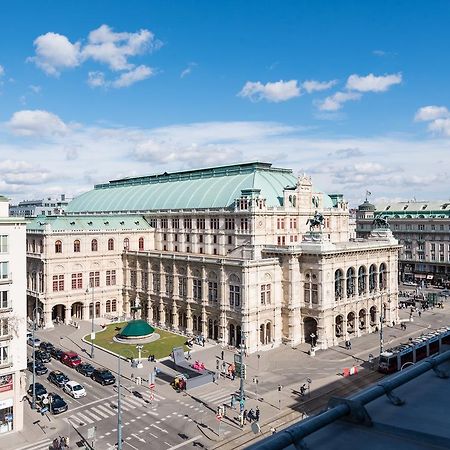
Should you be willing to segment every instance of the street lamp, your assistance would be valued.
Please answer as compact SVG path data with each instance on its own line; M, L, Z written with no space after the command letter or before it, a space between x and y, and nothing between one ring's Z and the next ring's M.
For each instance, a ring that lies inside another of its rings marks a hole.
M380 315L380 355L382 354L384 349L383 346L383 325L384 319L383 315Z
M33 386L32 409L36 409L36 401L35 370L36 361L35 354L36 349L35 344L35 340L36 318L36 312L39 310L43 312L42 308L36 306L33 310L33 333L32 337L33 341L33 370L32 374Z
M92 312L91 333L91 355L90 355L93 360L94 357L94 341L95 337L94 326L95 308L94 291L95 279L95 275L90 286L92 290ZM85 293L89 293L89 288L87 288Z

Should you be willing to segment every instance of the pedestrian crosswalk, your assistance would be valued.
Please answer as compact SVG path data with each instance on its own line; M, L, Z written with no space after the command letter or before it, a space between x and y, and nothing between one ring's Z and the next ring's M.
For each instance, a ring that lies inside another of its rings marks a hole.
M15 450L48 450L49 446L52 442L50 439L45 439L38 442L23 446Z
M207 404L216 405L229 404L231 400L231 396L234 395L236 399L239 395L238 391L234 392L234 391L231 392L222 388L213 389L209 388L208 391L203 392L196 392L196 390L192 391L193 396Z
M101 420L117 415L117 401L115 400L114 402L104 403L103 404L97 403L89 407L83 408L64 418L66 422L71 424L76 427L92 424ZM145 393L140 393L142 397L137 397L133 395L125 395L121 396L121 408L122 412L127 412L146 405L164 400L165 398L158 394L153 394L153 399L151 393L143 392ZM154 415L158 416L157 412L146 410L148 414Z

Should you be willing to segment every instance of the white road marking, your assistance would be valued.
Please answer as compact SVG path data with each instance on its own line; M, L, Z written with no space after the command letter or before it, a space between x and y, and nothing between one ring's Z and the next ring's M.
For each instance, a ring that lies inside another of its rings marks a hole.
M83 419L82 421L87 423L90 424L94 423L93 419L92 421L91 419L80 412L78 412L77 415L78 416L82 418Z
M35 446L37 445L41 446L45 444L46 444L48 449L48 445L52 442L51 441L50 439L46 439L36 443L29 444L27 445L19 448L16 450L26 450L28 449L33 450L38 447Z
M103 405L97 405L93 410L98 409L99 414L101 414L103 412L112 416L115 415L116 415L116 411L112 410L112 408L109 408ZM107 415L106 417L108 417Z
M167 434L168 434L168 431L157 426L158 425L152 424L150 425L152 426Z
M135 438L141 442L144 442L145 444L146 441L134 433L130 434L135 437Z
M116 397L116 395L113 395L102 399L93 401L89 403L72 409L69 411L73 413L75 411L79 409L88 407L88 406L92 405L101 401L105 401L110 399L114 397Z
M102 418L97 415L92 411L91 410L87 410L86 412L85 410L85 414L89 414L89 416L93 418L97 421L102 420Z
M197 436L172 447L166 450L174 450L180 448L184 446L201 438L203 436L199 435Z
M160 438L158 436L153 434L154 433L149 432L150 435L157 439Z
M109 436L111 433L112 432L107 432L106 431L105 436Z

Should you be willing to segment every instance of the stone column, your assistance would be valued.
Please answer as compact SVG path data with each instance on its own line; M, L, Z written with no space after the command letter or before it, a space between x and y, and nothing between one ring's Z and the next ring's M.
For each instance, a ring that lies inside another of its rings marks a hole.
M67 325L71 319L71 306L67 306L66 304L65 309L65 314L64 323Z
M175 330L179 330L180 326L180 323L178 313L178 309L177 305L175 301L174 300L172 306L173 324L173 329Z
M226 304L226 283L224 266L222 264L219 277L219 309L220 313L219 328L219 338L221 345L225 345L229 342L227 320L226 313L227 309Z
M52 327L54 327L52 320L52 310L51 308L49 309L44 310L44 318L43 316L44 322L44 329L54 328Z
M166 321L165 308L164 302L161 300L160 299L159 308L160 319L159 323L162 325L166 325Z
M148 298L147 301L147 321L148 323L152 323L153 321L153 309L152 302L150 298Z
M192 334L193 332L193 326L192 313L190 303L187 303L186 307L187 325L186 331L188 334Z

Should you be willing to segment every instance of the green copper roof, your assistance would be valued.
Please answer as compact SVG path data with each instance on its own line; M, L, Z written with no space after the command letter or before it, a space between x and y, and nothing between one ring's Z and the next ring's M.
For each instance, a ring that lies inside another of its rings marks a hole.
M0 202L7 202L9 201L8 198L2 195L0 195Z
M242 190L260 190L260 196L267 199L266 205L270 207L282 205L283 191L286 187L292 187L296 186L297 179L290 169L272 168L270 163L264 163L256 162L193 170L117 180L95 186L93 190L79 196L69 203L65 211L69 213L94 212L136 212L140 211L194 209L227 208L232 206L235 200L240 197ZM325 207L333 207L331 199L325 195Z
M86 232L84 231L127 230L138 230L151 228L149 224L142 215L109 215L81 216L77 215L75 216L39 216L35 218L27 224L27 231L44 231L44 230L56 232L65 231L70 231L74 232L79 231Z
M149 335L154 332L154 328L148 324L145 320L138 320L130 321L121 332L119 336L122 338L130 338L141 337Z
M384 217L395 218L446 218L450 217L450 201L411 201L407 202L398 202L379 204L376 207L377 214Z

